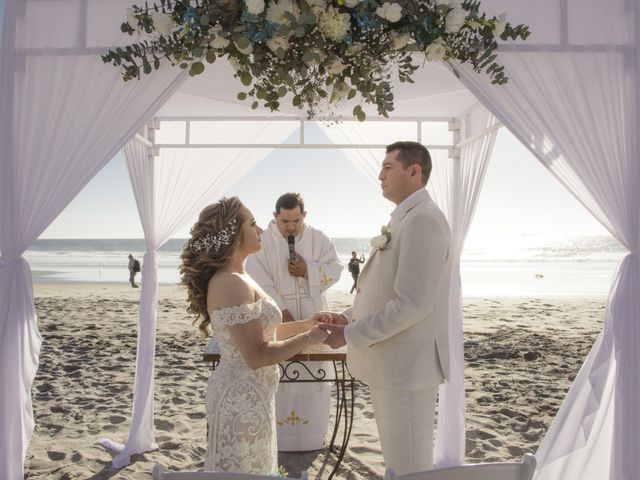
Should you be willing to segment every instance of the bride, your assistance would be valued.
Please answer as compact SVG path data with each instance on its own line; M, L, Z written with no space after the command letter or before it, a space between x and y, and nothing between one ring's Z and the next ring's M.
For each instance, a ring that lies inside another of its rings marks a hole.
M188 290L188 312L195 314L201 331L208 335L214 329L222 357L207 386L206 405L209 431L205 470L233 472L271 474L278 471L275 416L275 394L279 378L277 363L286 360L306 347L322 342L328 335L316 325L320 322L331 323L330 315L318 313L303 321L283 323L279 308L244 270L244 262L247 256L259 250L261 229L256 223L251 212L234 196L206 207L191 230L191 238L184 246L180 270L183 284Z

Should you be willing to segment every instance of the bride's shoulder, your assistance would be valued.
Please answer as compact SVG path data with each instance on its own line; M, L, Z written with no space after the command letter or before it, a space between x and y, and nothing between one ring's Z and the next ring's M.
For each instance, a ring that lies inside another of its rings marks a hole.
M254 303L256 298L256 292L254 286L245 278L241 274L230 272L221 272L213 276L208 285L207 296L208 311L245 304Z

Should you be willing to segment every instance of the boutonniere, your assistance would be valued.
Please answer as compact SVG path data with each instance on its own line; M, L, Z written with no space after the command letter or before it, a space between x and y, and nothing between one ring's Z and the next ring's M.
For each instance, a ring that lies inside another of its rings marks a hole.
M375 248L381 251L386 248L391 239L391 234L386 226L381 226L381 235L372 238L370 242L373 248Z

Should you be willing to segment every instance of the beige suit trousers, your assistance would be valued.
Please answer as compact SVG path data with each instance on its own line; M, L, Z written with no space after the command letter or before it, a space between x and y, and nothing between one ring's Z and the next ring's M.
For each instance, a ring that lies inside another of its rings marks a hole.
M433 462L433 434L435 410L438 386L412 391L397 390L370 385L374 413L386 468L392 467L398 475L406 474L431 469Z

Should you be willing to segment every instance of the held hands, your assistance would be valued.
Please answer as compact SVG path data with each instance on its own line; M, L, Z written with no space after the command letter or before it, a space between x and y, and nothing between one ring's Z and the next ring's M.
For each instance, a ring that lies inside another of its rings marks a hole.
M344 336L344 329L346 325L334 324L319 324L318 327L322 329L327 331L329 335L324 342L326 344L330 346L331 348L336 349L346 345L346 340Z
M348 322L344 316L335 312L320 312L315 315L325 315L325 318L329 316L329 320L322 321L322 323L318 323L318 327L328 333L327 337L323 342L334 349L339 348L345 345L346 341L344 337L344 329Z
M295 260L288 260L288 270L291 276L298 277L305 277L307 273L307 264L305 259L300 254L296 253L295 256Z
M320 328L320 325L315 325L309 330L305 334L313 344L323 343L328 337L328 332Z

